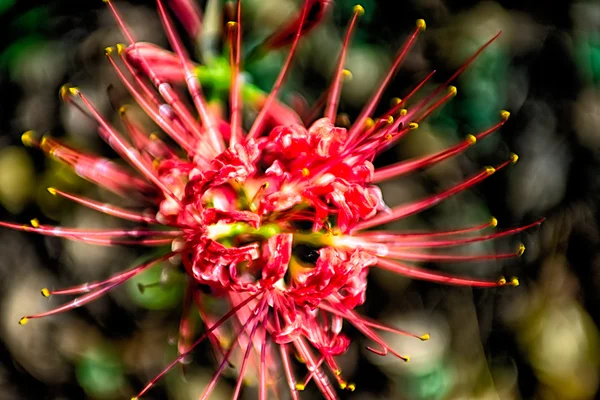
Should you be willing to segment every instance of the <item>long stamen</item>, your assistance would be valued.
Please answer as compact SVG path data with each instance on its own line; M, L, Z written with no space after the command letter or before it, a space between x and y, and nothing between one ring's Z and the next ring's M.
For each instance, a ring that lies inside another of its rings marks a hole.
M130 43L134 43L135 41L120 15L113 4L112 4L111 0L102 0L106 3L107 3L109 8L121 30L124 35Z
M203 136L202 135L193 116L188 110L170 84L161 80L154 71L146 59L139 50L139 45L134 42L133 47L143 64L144 64L145 70L153 84L167 104L160 102L156 96L139 77L139 72L133 68L125 55L125 48L121 45L117 45L118 53L121 57L123 63L134 78L138 84L158 108L160 114L170 119L179 130L183 130L193 135L195 140Z
M71 167L77 175L85 179L101 186L121 196L131 195L131 193L142 193L146 195L150 195L155 193L154 187L144 180L134 175L125 169L104 158L80 152L65 145L59 141L47 135L43 135L39 142L35 137L35 132L29 131L22 134L22 141L26 146L37 147L54 159Z
M126 77L121 69L117 65L111 56L112 52L106 52L107 58L122 82L136 101L151 119L155 122L187 152L190 154L195 154L195 149L191 146L190 141L187 135L179 129L177 124L173 124L163 116L159 108L157 111L156 107L149 103L145 97L140 93ZM129 65L128 64L125 60L125 65Z
M246 367L248 359L249 359L251 350L253 349L252 343L253 339L258 327L260 326L260 322L257 320L252 329L248 337L248 343L243 357L238 376L238 378L232 399L234 400L238 399L240 393Z
M266 360L267 340L266 315L263 319L263 336L261 342L260 360L259 375L259 400L267 400L267 375Z
M247 140L254 138L261 132L264 126L266 114L277 96L283 82L289 69L297 47L301 34L304 21L306 18L309 4L309 0L305 0L300 21L296 34L287 58L274 85L265 102L258 114L247 136Z
M129 270L116 274L105 280L94 282L88 282L84 284L57 290L50 290L46 288L41 290L43 297L49 297L53 295L72 295L90 292L94 290L122 280L126 280L136 275L142 271L168 259L176 253L171 252L154 260L144 263Z
M497 227L497 219L492 217L489 222L471 227L447 231L431 232L415 232L399 233L391 231L368 231L360 233L351 237L350 236L346 237L342 236L340 240L343 244L346 239L353 241L353 237L360 238L364 238L369 241L384 242L401 242L405 240L411 240L426 237L434 237L454 235L458 235L475 231L478 231L490 227Z
M544 218L527 225L487 235L461 239L445 240L436 240L414 241L413 240L400 237L393 237L394 235L384 239L384 241L388 242L395 247L400 248L412 248L425 247L429 248L440 247L451 247L473 243L484 241L492 240L512 235L524 231L540 224L545 220ZM361 244L368 246L367 242L356 241L350 240L354 246L361 246ZM378 241L377 237L369 237L367 241Z
M405 265L399 262L382 258L378 258L377 265L379 267L411 278L433 282L455 285L478 287L492 287L503 286L507 284L506 280L501 278L497 281L488 281L457 277L455 276L442 273L429 271L415 267ZM518 285L518 281L514 280L510 283L515 286Z
M109 5L109 7L113 15L123 34L134 47L142 62L146 68L146 71L158 89L162 82L157 78L149 64L137 49L138 46L136 41L122 19L114 6L109 0L105 0ZM186 107L181 106L177 96L170 88L170 85L167 89L163 87L163 91L159 90L164 97L165 94L176 103L175 109L177 107L178 115L181 117L188 123L188 127L195 131L195 123L185 108ZM155 96L141 81L137 79L137 73L132 73L146 94L150 96L157 104L158 102ZM131 71L133 70L124 58L127 68ZM122 55L121 48L118 52Z
M31 222L32 226L0 221L0 226L27 232L32 232L48 236L63 237L88 237L92 238L97 237L126 237L133 238L151 236L164 236L175 237L181 235L182 232L177 230L173 231L132 229L133 230L92 230L65 228L57 226L42 225L34 218Z
M487 167L481 172L461 183L441 193L422 200L407 205L403 205L393 208L390 213L383 214L381 213L371 219L358 223L351 231L351 233L366 229L393 221L420 212L437 204L449 197L477 184L491 175L498 170L502 169L514 160L517 160L513 156L510 160L496 167Z
M470 261L491 260L511 258L521 256L525 249L524 245L520 244L515 252L497 254L475 255L461 255L435 254L417 253L394 248L383 245L383 250L366 248L367 251L373 253L378 256L386 257L408 261L426 261L447 262Z
M373 112L387 86L411 47L414 43L419 33L426 29L425 21L420 18L417 22L417 27L402 48L400 52L396 57L386 76L381 83L376 91L361 112L359 116L351 129L350 128L348 139L346 142L346 147L350 146L355 140L360 132L360 129L363 125L367 117L369 117Z
M387 112L383 114L384 116L393 115L397 112L403 108L410 98L422 88L431 78L436 72L436 70L431 71L424 79L420 81L418 85L414 88L404 97L400 100L391 108Z
M281 358L285 373L286 378L290 392L292 400L298 400L298 392L296 388L296 382L292 370L291 365L291 361L289 355L289 348L287 344L279 344L279 349ZM277 332L281 332L281 325L277 311L275 311L274 314L275 327ZM275 297L275 302L277 306L275 310L279 310L279 301L278 297Z
M264 292L260 291L251 295L231 309L222 317L208 328L188 349L188 350L181 354L164 369L143 388L132 400L136 400L149 390L153 385L176 365L185 357L189 354L211 333L220 326L232 316L236 314L237 312Z
M190 94L198 112L201 120L207 132L209 141L217 153L221 153L224 150L223 139L221 135L217 130L213 119L209 112L203 96L199 80L196 74L188 65L186 52L182 43L173 27L170 19L165 10L161 0L157 0L158 11L164 26L168 39L179 58L184 69L186 83Z
M265 297L263 297L257 306L253 309L251 314L246 320L236 335L230 347L224 357L224 358L212 379L206 387L200 399L201 400L206 400L211 394L223 370L227 364L229 358L236 347L238 342L237 339L247 328L249 324L253 321L258 321L261 315L265 309L268 304Z
M331 313L339 316L343 318L347 318L349 314L355 319L359 320L365 325L379 330L386 331L394 333L405 336L411 337L425 341L429 339L429 334L418 335L402 330L382 324L378 322L372 320L364 316L359 315L353 311L349 311L349 313L344 313L338 310L334 307L328 305L324 303L319 304L319 308Z
M308 365L309 369L313 372L313 377L315 382L326 399L331 400L337 399L337 396L330 383L328 379L318 367L316 362L312 353L306 344L303 338L298 338L293 342L297 350Z
M333 85L328 97L325 115L332 123L335 123L335 117L339 101L342 77L346 53L349 46L350 39L357 21L358 17L364 14L364 8L357 4L354 8L354 14L348 26L341 50L333 80Z
M408 161L404 161L376 170L374 174L373 182L376 183L414 171L418 169L427 167L442 161L462 152L468 148L498 129L505 124L510 114L506 111L502 111L502 121L482 132L475 135L468 135L464 141L455 146L432 155L427 156Z
M100 297L110 290L129 279L144 269L164 260L165 256L161 258L151 261L124 274L119 278L113 280L112 278L102 283L103 284L109 283L105 286L93 292L84 295L77 298L72 301L65 304L52 310L34 315L26 316L22 318L19 322L20 325L24 325L31 319L36 319L60 313L80 307ZM52 292L42 289L42 295L50 294Z
M79 236L76 237L72 236L68 236L67 239L71 240L78 241L89 244L103 246L113 246L117 245L132 246L137 246L158 247L168 245L173 242L173 238L154 238L150 239L130 240L123 240L111 238L108 239L104 238L93 237Z
M456 96L457 92L457 88L454 86L450 86L447 94L441 98L427 109L417 118L416 118L414 122L419 123L424 120L436 110L444 104L451 99Z
M392 348L359 319L352 317L353 312L341 303L338 296L333 295L329 299L330 303L339 309L344 314L348 317L348 321L367 337L372 340L380 346L382 350L378 350L368 345L367 350L379 355L385 356L388 352L391 353L398 358L406 362L410 361L410 356L404 356L400 354Z
M75 88L70 88L71 93L78 96L94 116L102 129L98 129L101 135L107 142L118 153L127 160L141 172L147 179L153 183L168 196L181 206L180 200L153 172L151 168L146 163L141 156L139 152L128 144L99 113L95 108L79 90Z
M231 108L230 123L231 129L230 148L240 141L241 135L241 108L242 104L240 101L240 86L239 77L241 50L241 0L237 0L237 21L233 27L232 25L231 56L231 62L232 66L231 77L231 81L230 100ZM233 37L233 33L235 33L235 38Z
M155 218L147 213L140 213L122 208L106 203L102 203L88 198L65 192L55 188L48 188L47 191L53 195L59 195L91 209L119 218L137 222L148 223L154 224L158 223Z

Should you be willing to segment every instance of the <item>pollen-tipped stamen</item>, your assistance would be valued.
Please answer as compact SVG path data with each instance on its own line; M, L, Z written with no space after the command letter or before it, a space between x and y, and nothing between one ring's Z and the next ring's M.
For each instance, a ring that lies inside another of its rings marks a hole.
M263 130L267 113L271 105L277 96L289 69L294 56L301 36L303 24L307 16L309 2L305 0L303 7L300 22L286 60L276 80L274 85L257 116L256 117L247 135L247 140L257 137L261 132Z
M480 140L484 138L504 125L506 118L495 125L476 135L469 135L460 143L448 149L439 152L435 154L407 161L404 161L376 170L374 174L373 182L376 183L402 175L408 173L412 172L418 169L425 168L442 161L462 152Z
M184 69L186 83L194 104L200 116L200 118L207 132L208 139L217 153L221 153L225 149L222 137L216 127L214 119L210 114L202 93L200 82L195 72L189 67L185 48L174 28L171 21L164 8L162 0L157 0L158 11L168 39L176 54L177 54Z
M153 385L176 365L185 357L189 354L211 333L248 304L259 296L264 294L262 291L253 294L249 296L244 300L229 310L226 314L213 324L190 346L188 350L177 357L142 389L136 396L138 398L147 392Z
M111 216L127 220L144 223L156 224L158 223L155 218L147 213L140 213L115 206L111 204L99 202L88 198L65 192L55 188L47 188L48 192L54 195L59 195L93 210L101 212Z
M376 91L369 100L357 118L355 123L349 132L348 141L347 139L345 148L347 148L353 144L360 132L359 129L367 118L372 114L384 91L403 60L415 41L420 31L424 30L424 20L418 20L416 29L403 46L401 50L395 59L387 74L379 85Z
M485 179L497 171L508 165L511 161L509 160L496 167L485 167L483 171L461 183L443 192L419 201L406 205L402 205L395 207L388 213L381 213L370 219L359 223L351 230L351 234L355 232L397 220L422 211L435 205L449 197L477 184Z
M325 115L330 121L335 122L336 115L340 96L341 88L342 76L344 69L345 57L356 22L359 16L364 14L364 8L357 4L354 8L354 13L348 25L341 49L333 79L331 90L330 90L326 106Z

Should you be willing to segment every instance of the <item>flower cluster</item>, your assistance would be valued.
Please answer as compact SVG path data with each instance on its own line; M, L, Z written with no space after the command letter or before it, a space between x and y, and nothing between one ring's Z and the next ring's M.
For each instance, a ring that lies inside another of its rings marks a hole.
M42 289L42 295L81 295L74 300L52 311L22 318L20 323L82 306L159 262L179 260L188 277L186 301L180 327L179 356L136 396L142 396L161 377L204 340L209 339L222 363L201 398L210 396L223 369L234 359L240 370L234 397L239 395L247 365L256 365L260 399L265 399L283 373L293 399L312 380L327 399L337 398L332 380L343 389L354 390L354 385L344 380L336 358L347 350L351 342L342 329L345 322L353 326L376 345L368 349L383 356L389 353L407 361L409 357L397 353L375 333L380 329L425 340L430 336L408 333L361 316L354 310L366 301L367 277L371 266L386 269L413 278L449 284L489 287L518 284L518 279L487 281L457 277L418 268L411 261L464 261L521 256L524 248L508 254L456 255L430 251L512 235L537 224L475 236L468 234L496 226L496 220L452 231L421 233L378 231L373 228L420 212L476 184L518 159L514 154L497 167L489 167L439 194L392 208L386 206L377 183L427 167L460 153L504 125L510 113L502 111L497 124L439 153L375 169L372 162L376 155L396 142L456 94L456 88L448 85L498 36L491 39L444 84L412 104L412 98L432 76L433 72L379 118L372 117L384 90L420 33L425 30L425 22L420 19L377 90L349 129L334 125L344 75L344 58L356 21L365 11L357 5L348 26L331 86L326 93L323 117L315 120L299 114L276 99L301 37L317 23L330 5L330 1L306 0L301 12L263 43L260 51L290 45L290 52L271 92L265 94L247 87L240 72L241 52L240 6L238 1L237 20L228 24L230 59L230 92L228 113L210 106L204 98L198 66L189 57L161 0L157 0L159 14L174 52L135 40L112 3L107 2L129 44L105 49L108 60L141 109L166 133L168 141L147 133L126 106L119 111L127 137L114 127L76 87L62 87L61 96L97 123L100 136L130 165L125 167L98 156L80 152L47 135L23 134L23 142L72 167L79 176L121 196L134 196L155 208L151 213L117 207L51 187L49 192L109 215L141 224L137 229L97 230L75 229L43 225L33 219L31 226L2 222L1 226L100 245L172 246L163 256L101 281L60 290ZM190 35L197 37L201 27L201 14L190 0L171 0L170 6ZM207 326L205 332L195 339L189 325L189 310L195 301ZM207 297L220 297L230 306L224 315L212 314L202 305ZM245 106L257 113L252 125L244 129L241 119ZM308 372L304 378L297 378L296 358L306 365ZM180 88L187 87L189 97L182 95ZM193 101L193 112L185 103Z

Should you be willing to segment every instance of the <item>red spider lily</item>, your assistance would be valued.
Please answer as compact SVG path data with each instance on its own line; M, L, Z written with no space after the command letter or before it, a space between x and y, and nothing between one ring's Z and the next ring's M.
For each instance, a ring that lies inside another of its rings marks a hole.
M112 216L144 224L143 228L115 230L74 229L42 225L35 219L28 225L0 222L1 226L100 245L128 244L150 246L171 245L171 251L159 258L101 281L60 290L42 289L42 295L82 295L57 309L22 318L20 323L82 306L155 264L178 255L188 276L186 303L180 326L179 356L139 392L138 397L147 392L155 382L206 339L210 340L221 360L217 373L207 386L201 399L209 398L223 369L234 359L240 367L234 398L238 397L248 363L258 370L260 399L265 399L282 370L293 399L312 380L327 399L337 398L332 379L343 389L354 390L354 385L343 380L335 358L346 351L351 341L342 331L344 321L352 325L376 345L367 349L380 355L391 354L408 362L409 357L399 354L377 335L378 329L427 340L429 335L415 335L368 319L354 310L366 300L367 276L371 267L384 268L415 279L473 287L518 286L518 279L487 281L458 277L417 268L410 261L467 261L516 257L525 251L522 245L513 253L463 256L433 252L436 248L456 246L513 235L542 222L508 230L474 236L468 234L497 226L495 219L477 226L441 232L415 233L368 230L422 211L478 183L517 160L516 154L496 167L489 167L436 195L389 209L375 183L425 168L460 153L504 125L510 113L502 111L497 124L442 152L376 169L370 160L394 143L457 93L450 84L498 35L482 46L449 80L406 110L409 99L431 78L433 72L387 112L373 120L372 115L388 83L426 25L421 19L396 57L388 73L350 129L334 126L342 82L345 54L357 19L365 10L357 5L345 36L331 87L326 93L325 116L304 127L298 115L276 99L302 34L312 28L330 2L306 0L301 13L266 41L266 46L292 46L271 93L257 100L258 114L247 132L241 124L242 101L240 71L240 3L237 9L237 21L228 24L231 53L230 111L226 117L206 103L196 71L198 67L190 59L161 0L157 0L158 11L174 53L134 39L112 3L107 2L129 44L106 49L108 60L141 108L181 148L175 149L154 135L147 135L125 107L120 110L127 137L111 124L76 87L62 88L62 97L98 123L100 136L133 168L119 166L104 158L79 152L46 135L39 137L30 131L23 135L24 144L38 148L71 167L82 177L122 196L136 195L154 206L153 212L124 209L49 187L49 192ZM202 17L189 0L177 0L171 5L190 35L198 35ZM188 311L195 302L208 329L193 342ZM212 315L204 306L206 291L225 300L231 309L223 315ZM296 377L292 354L306 364L308 372L304 378ZM195 109L190 111L178 87L185 84Z

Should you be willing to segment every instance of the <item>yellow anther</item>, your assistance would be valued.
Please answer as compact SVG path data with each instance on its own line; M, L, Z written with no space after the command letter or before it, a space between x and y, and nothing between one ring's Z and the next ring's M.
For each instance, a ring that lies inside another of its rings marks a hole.
M346 382L342 380L339 382L339 386L342 390L346 389L347 385L348 386Z
M490 224L492 227L496 227L498 223L498 220L494 217L492 217L490 223Z
M131 400L138 400L138 397L132 397Z
M411 357L407 355L408 356L403 356L405 362L410 362L411 358Z
M422 341L426 341L430 339L430 335L429 334L425 334L421 336L418 338Z
M29 319L26 317L24 317L19 320L19 325L25 325L28 321Z
M71 87L68 89L70 94L74 96L78 95L80 92L78 88L76 87Z
M365 11L364 7L362 5L358 4L353 7L353 12L360 16L364 15Z
M409 129L413 130L418 128L419 126L419 124L415 122L410 122L409 125Z
M41 291L42 296L46 297L46 298L50 297L50 291L46 288L42 288Z
M124 105L119 108L119 113L121 116L125 114L127 110L128 107L125 105Z
M233 21L229 21L227 24L228 28L234 28L237 24L237 22Z
M392 105L397 105L401 103L402 101L402 99L398 97L393 97L391 101Z
M477 138L474 135L470 134L468 135L467 135L466 139L471 146L477 142Z
M306 360L298 353L296 353L295 356L296 359L301 363L305 364L306 362Z
M112 46L109 46L104 49L105 50L105 54L107 55L111 55L113 53L114 49Z
M353 383L349 383L347 387L347 389L351 391L355 391L356 387L357 386Z
M305 385L302 383L296 383L295 385L295 389L299 391L304 391L305 389Z
M511 163L516 164L519 158L519 156L517 154L513 153L511 153L510 156Z
M153 168L157 169L159 167L160 163L161 162L157 159L154 159L152 162L152 164Z
M158 136L154 133L152 133L149 135L149 139L153 141L158 140Z
M342 71L342 75L345 80L351 80L353 77L353 75L351 71L347 69L343 69Z
M266 190L269 186L270 185L269 182L266 182L262 184L261 188L264 190Z
M500 114L501 114L502 119L506 121L510 116L510 112L506 110L502 110Z
M48 187L47 190L51 195L55 196L57 193L56 189L51 187Z
M126 45L120 43L116 45L117 51L120 56L126 48Z
M306 168L302 168L301 172L303 177L308 177L310 175L310 171L309 169L305 167Z
M490 166L486 166L485 168L484 166L485 172L489 175L490 175L494 173L495 173L496 169L494 167Z
M520 283L517 277L513 277L512 276L511 281L512 286L516 287L519 286Z
M35 135L34 131L30 130L28 131L27 131L21 135L21 140L24 145L29 147L33 146L33 136Z
M407 114L408 110L404 108L400 110L400 116L405 116Z
M505 277L503 276L501 277L500 277L497 283L498 283L498 285L502 286L506 284L506 282L507 282Z
M372 118L368 117L365 120L365 128L368 129L369 129L374 126L374 122Z
M516 255L519 256L523 255L523 254L525 251L525 245L522 243L520 243L517 248Z
M341 369L336 369L334 372L334 373L336 376L340 376L342 372Z
M39 220L35 218L30 220L30 223L34 228L38 228L40 226L39 221Z
M65 84L63 85L62 85L59 91L59 95L60 94L62 100L64 101L68 99L69 84Z
M426 23L424 19L418 19L416 23L416 26L423 31L426 30Z
M389 141L392 140L393 136L393 135L388 133L388 134L385 135L385 140Z
M231 340L228 338L223 336L218 338L219 343L222 347L226 349L230 347L231 345Z
M454 86L449 86L448 88L450 95L451 93L454 97L457 93L457 88Z
M390 125L394 123L394 117L390 115L391 116L388 116L386 120L389 125L390 123Z

